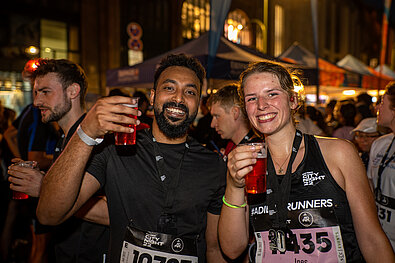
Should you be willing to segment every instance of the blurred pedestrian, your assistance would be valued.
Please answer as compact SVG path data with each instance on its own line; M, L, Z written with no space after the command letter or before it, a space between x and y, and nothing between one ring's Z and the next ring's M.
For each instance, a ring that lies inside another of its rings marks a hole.
M201 144L210 150L220 153L221 149L226 147L227 141L221 138L219 134L215 130L215 129L211 127L211 124L213 117L210 112L209 108L207 104L210 96L203 96L200 101L200 112L203 116L199 118L196 127L192 126L190 131L190 135L194 138Z
M373 142L370 153L370 158L368 170L368 176L371 181L374 190L378 216L383 229L387 235L391 242L393 250L395 251L395 215L395 192L395 120L395 81L391 81L386 87L385 93L378 108L378 112L377 121L378 125L384 126L390 128L392 132L382 136Z
M261 140L252 129L245 112L242 107L242 104L237 90L239 86L236 84L229 84L217 90L217 92L211 95L208 101L208 105L212 118L211 125L221 137L223 139L229 140L229 141L223 153L225 159L228 155L238 144L241 144Z
M353 137L351 132L355 127L356 108L354 104L354 103L347 101L345 102L341 102L337 104L336 104L334 112L336 118L339 122L339 127L335 129L332 135L334 137L344 139L351 141L352 141Z
M380 133L377 127L377 120L374 116L370 118L367 118L362 120L352 132L357 147L362 161L364 163L366 170L368 167L369 159L369 155L372 144L380 135Z

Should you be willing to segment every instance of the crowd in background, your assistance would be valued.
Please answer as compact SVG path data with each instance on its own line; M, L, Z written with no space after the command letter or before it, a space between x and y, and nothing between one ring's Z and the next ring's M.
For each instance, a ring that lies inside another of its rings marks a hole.
M304 133L316 135L340 138L352 141L358 149L361 159L367 168L369 160L369 153L372 143L381 136L392 131L376 125L376 107L380 102L380 98L376 103L372 103L372 97L365 92L353 99L341 100L330 100L325 107L303 104L299 109L296 116L296 127ZM1 205L0 220L1 242L1 262L24 262L26 255L19 252L30 245L32 239L29 219L33 218L28 204L24 201L11 201L11 193L7 179L7 167L12 164L11 160L15 157L21 157L28 160L26 153L39 151L48 155L52 154L54 149L39 148L35 149L30 148L35 142L28 143L27 148L23 149L19 146L19 155L12 148L15 143L7 142L7 134L9 139L16 138L16 133L24 133L20 129L33 129L31 124L23 127L21 119L27 119L23 111L20 116L16 116L15 111L2 106L0 100L0 155L1 167L0 172L1 178L0 201ZM201 98L200 112L201 116L197 124L190 128L190 134L209 149L221 153L226 146L227 140L222 139L211 126L212 118L210 111L206 104L209 96ZM150 106L145 92L137 92L133 95L123 93L119 90L114 90L108 95L136 96L140 97L139 108L143 114L140 118L142 122L140 129L152 126L152 120L147 113ZM53 130L48 134L49 127L44 127L40 134L48 140L40 141L48 146L49 138L56 140L57 135L56 128L51 126ZM30 122L35 122L38 128L40 117L31 117ZM10 224L8 216L11 212L14 216L14 223ZM30 130L26 138L32 134ZM15 202L20 202L17 207ZM25 152L25 156L20 156Z

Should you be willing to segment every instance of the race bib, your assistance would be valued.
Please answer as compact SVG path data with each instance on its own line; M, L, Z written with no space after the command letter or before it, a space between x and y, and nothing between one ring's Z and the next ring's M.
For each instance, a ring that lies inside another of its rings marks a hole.
M120 262L123 263L198 263L196 244L196 240L183 237L178 237L166 234L148 231L143 231L129 225L126 232L121 253Z
M301 263L324 262L346 262L344 248L341 233L332 208L319 208L317 209L308 209L288 212L288 218L287 222L288 232L280 229L268 228L271 226L268 214L263 214L254 217L253 224L257 246L255 257L255 262L284 262ZM290 243L293 243L290 250Z

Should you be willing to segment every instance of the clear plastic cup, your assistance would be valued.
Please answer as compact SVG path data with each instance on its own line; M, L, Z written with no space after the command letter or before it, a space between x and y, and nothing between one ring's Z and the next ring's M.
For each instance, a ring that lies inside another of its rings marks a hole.
M134 130L132 133L115 132L114 134L115 138L115 145L134 145L136 142L136 125L134 124L124 124L124 126L135 129ZM137 110L138 108L138 97L133 97L133 100L136 102L133 104L122 104L129 107L131 107ZM137 115L131 115L127 115L132 118L137 119Z

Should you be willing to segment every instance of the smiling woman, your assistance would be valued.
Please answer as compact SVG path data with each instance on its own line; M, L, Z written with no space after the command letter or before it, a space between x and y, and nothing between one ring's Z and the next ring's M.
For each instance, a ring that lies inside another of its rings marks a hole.
M240 75L240 94L252 126L259 132L264 135L268 150L266 187L267 191L263 196L245 196L245 175L249 173L256 162L258 148L252 147L238 147L228 155L228 180L224 199L233 206L223 205L219 225L219 236L223 252L231 258L237 258L246 247L249 239L249 223L251 222L255 237L256 247L249 248L250 256L256 262L297 262L305 259L311 262L322 262L326 261L343 262L344 258L348 261L391 262L395 260L391 247L382 230L377 218L374 201L371 194L365 170L353 145L344 140L306 135L296 129L293 120L293 113L298 107L298 97L293 91L293 77L285 67L273 62L258 62L253 64ZM263 211L250 218L248 209L240 209L247 198L251 211ZM308 208L293 204L312 204ZM369 234L364 228L367 224L370 228ZM376 246L372 249L372 237Z

